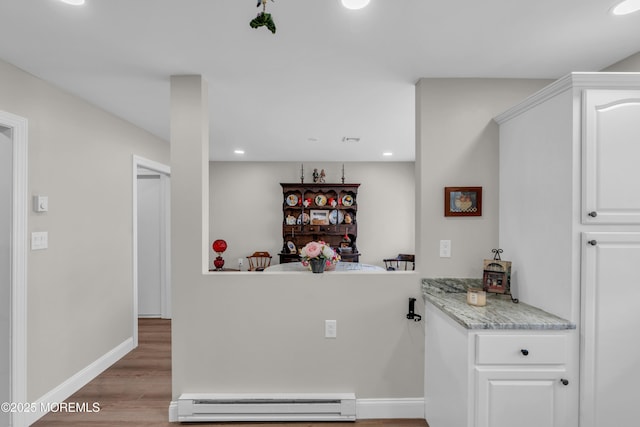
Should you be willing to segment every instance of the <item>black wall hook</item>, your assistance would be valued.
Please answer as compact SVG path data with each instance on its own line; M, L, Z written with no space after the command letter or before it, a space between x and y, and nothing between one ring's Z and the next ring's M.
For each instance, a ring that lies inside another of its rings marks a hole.
M407 319L412 319L416 322L421 321L421 315L415 313L414 310L414 306L416 299L414 298L409 298L409 312L406 316Z

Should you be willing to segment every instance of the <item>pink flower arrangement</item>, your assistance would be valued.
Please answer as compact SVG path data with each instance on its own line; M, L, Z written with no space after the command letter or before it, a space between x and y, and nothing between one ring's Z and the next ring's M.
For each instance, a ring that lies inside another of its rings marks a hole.
M303 266L309 266L309 259L325 259L327 267L337 263L340 259L339 255L326 243L323 241L311 241L304 246L300 251L300 258L301 256Z

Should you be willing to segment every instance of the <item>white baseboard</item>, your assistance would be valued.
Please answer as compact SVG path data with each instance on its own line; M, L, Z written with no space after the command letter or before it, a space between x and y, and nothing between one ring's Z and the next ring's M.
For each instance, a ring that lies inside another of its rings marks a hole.
M37 411L27 413L26 425L31 425L47 413L41 409L54 404L63 402L77 391L95 378L101 373L134 349L133 338L129 338L77 373L36 401L33 406ZM95 402L87 402L90 406Z
M176 401L171 401L168 410L169 418L169 422L178 422L178 402Z
M356 399L356 419L425 419L424 404L424 398L400 398L398 399ZM169 422L178 422L178 405L177 401L171 401L168 410Z
M357 419L425 419L424 404L424 398L401 398L391 399L357 399L356 404L356 409Z

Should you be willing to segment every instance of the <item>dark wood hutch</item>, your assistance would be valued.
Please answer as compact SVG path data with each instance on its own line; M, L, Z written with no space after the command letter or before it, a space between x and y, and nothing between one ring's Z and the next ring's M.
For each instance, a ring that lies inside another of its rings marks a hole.
M339 251L342 261L351 262L359 262L359 253L356 245L357 235L357 195L360 184L302 183L281 183L283 194L283 223L282 227L283 247L279 255L280 263L293 262L299 261L299 250L309 242L321 240L326 242L333 248Z

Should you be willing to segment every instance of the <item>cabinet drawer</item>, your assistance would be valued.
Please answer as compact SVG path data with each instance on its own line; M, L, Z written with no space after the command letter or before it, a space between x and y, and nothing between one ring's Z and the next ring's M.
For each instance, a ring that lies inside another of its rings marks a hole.
M483 364L565 364L567 360L567 335L477 335L476 340L476 364Z

